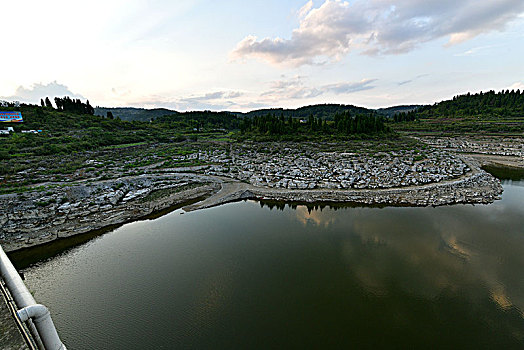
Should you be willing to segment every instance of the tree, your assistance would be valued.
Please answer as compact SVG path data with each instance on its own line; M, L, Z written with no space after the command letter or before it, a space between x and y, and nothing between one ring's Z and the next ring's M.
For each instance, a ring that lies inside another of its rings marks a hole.
M111 111L108 111L106 117L109 119L114 119L114 117Z
M62 99L61 99L57 97L55 97L55 104L57 109L59 110L63 110L63 106Z
M53 108L53 106L50 100L49 101L49 97L46 97L45 102L45 106L48 107Z
M44 101L42 98L40 101L41 107L45 107Z
M87 100L85 106L85 110L86 114L94 115L94 108L90 105L89 100Z

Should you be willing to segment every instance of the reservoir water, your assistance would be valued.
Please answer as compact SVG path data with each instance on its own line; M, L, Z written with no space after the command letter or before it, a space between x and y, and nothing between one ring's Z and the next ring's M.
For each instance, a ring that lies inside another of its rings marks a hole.
M432 208L368 208L362 207L308 208L304 206L271 206L254 201L240 202L184 214L179 209L159 218L126 224L71 247L45 246L11 255L26 276L26 283L38 301L48 306L64 343L71 349L107 349L358 348L524 348L524 181L505 180L503 199L490 205L460 205Z

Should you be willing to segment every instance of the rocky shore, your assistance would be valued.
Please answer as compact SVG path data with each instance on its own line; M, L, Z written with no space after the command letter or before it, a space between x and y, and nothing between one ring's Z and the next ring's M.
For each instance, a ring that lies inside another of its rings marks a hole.
M459 157L446 151L429 148L422 150L403 150L399 151L367 153L343 152L324 152L300 145L293 147L279 147L279 145L268 145L264 148L258 150L251 147L237 147L227 151L217 150L211 153L199 153L194 155L201 160L215 164L204 170L204 174L222 176L250 183L254 186L287 189L373 189L405 187L439 182L457 178L471 171L470 167Z
M476 162L468 162L472 168L470 172L456 179L416 186L382 189L333 189L329 190L323 189L303 190L275 188L256 186L246 183L236 182L222 183L222 189L216 194L199 203L184 207L185 211L191 211L215 206L234 201L245 199L257 199L307 203L326 202L338 202L355 203L367 205L425 206L437 206L455 204L488 204L500 198L503 190L499 180L479 168Z
M74 184L49 188L44 193L39 191L1 195L0 202L2 209L0 213L0 243L6 252L41 244L58 239L84 233L112 225L120 224L142 218L181 203L209 196L219 189L219 184L195 177L173 174L131 177L114 180Z
M470 158L474 158L482 165L490 165L517 168L524 168L524 137L520 136L475 136L447 137L426 136L415 138L434 148L449 151L454 153L465 154Z
M461 203L490 203L501 197L502 189L499 181L479 168L475 161L456 158L451 160L440 160L445 164L451 164L456 173L449 172L449 176L443 177L438 174L448 174L446 170L436 171L432 173L438 181L384 188L345 188L335 185L328 188L280 187L256 180L250 183L222 173L209 175L211 167L198 168L201 173L173 173L159 172L110 180L48 185L45 191L30 191L18 194L0 195L1 210L0 215L0 243L7 252L41 244L58 239L142 218L151 214L197 199L201 202L184 207L186 211L201 209L243 199L266 199L297 202L344 202L365 204L427 206L434 206ZM292 181L301 182L314 180L301 178ZM333 165L333 169L341 168L341 163ZM263 175L256 173L252 177L258 179ZM362 179L372 179L363 173ZM334 154L331 159L340 157ZM383 160L381 164L390 164Z

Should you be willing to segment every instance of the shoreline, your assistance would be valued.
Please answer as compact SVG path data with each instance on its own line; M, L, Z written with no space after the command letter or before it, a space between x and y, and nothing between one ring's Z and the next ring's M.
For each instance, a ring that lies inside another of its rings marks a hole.
M476 153L466 153L464 155L475 160L475 161L479 162L481 166L492 166L505 167L517 169L524 169L524 158L516 156L493 155Z
M47 208L42 208L41 212L33 210L24 215L21 210L13 211L9 214L2 216L11 216L11 220L2 218L2 237L0 243L6 252L12 252L45 244L74 236L84 235L114 227L138 220L143 220L164 214L171 211L182 204L206 198L218 189L217 184L206 184L167 195L162 198L145 202L141 198L123 203L117 203L111 208L106 208L99 206L95 209L90 207L90 203L80 200L70 206L74 208L64 210L62 206ZM119 183L136 180L132 179L118 179ZM0 202L5 199L6 195L0 196ZM12 233L10 237L5 237L6 233ZM12 225L5 227L6 221Z
M333 190L320 189L308 190L295 190L253 186L249 184L230 180L222 184L221 190L203 201L183 208L187 212L209 208L231 202L247 199L308 203L321 203L325 202L338 203L349 203L367 205L406 206L437 206L457 204L488 204L500 199L503 190L498 180L471 161L466 161L473 171L456 179L422 185L384 189L367 189Z
M2 235L0 241L5 250L11 252L94 231L161 214L172 207L182 207L185 213L246 199L308 203L341 203L367 205L396 206L437 206L457 204L487 204L499 199L503 190L500 181L480 168L480 163L471 159L464 159L472 171L455 179L415 186L381 189L314 189L310 190L284 189L256 186L229 178L189 173L174 173L140 176L73 185L42 197L38 193L19 195L0 195L0 203L9 212L0 214L0 223L2 227ZM37 199L55 203L39 207ZM196 203L185 205L189 200L202 199ZM56 199L67 194L60 202Z

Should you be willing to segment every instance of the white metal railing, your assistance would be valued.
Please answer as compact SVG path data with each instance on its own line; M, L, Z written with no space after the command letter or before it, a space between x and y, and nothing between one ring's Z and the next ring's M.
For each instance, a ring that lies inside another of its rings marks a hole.
M27 322L33 336L39 347L43 350L66 350L65 345L61 342L49 312L46 307L37 303L25 285L20 276L0 245L0 274L6 285L6 286L15 302L18 309L17 314L19 318L22 322Z

